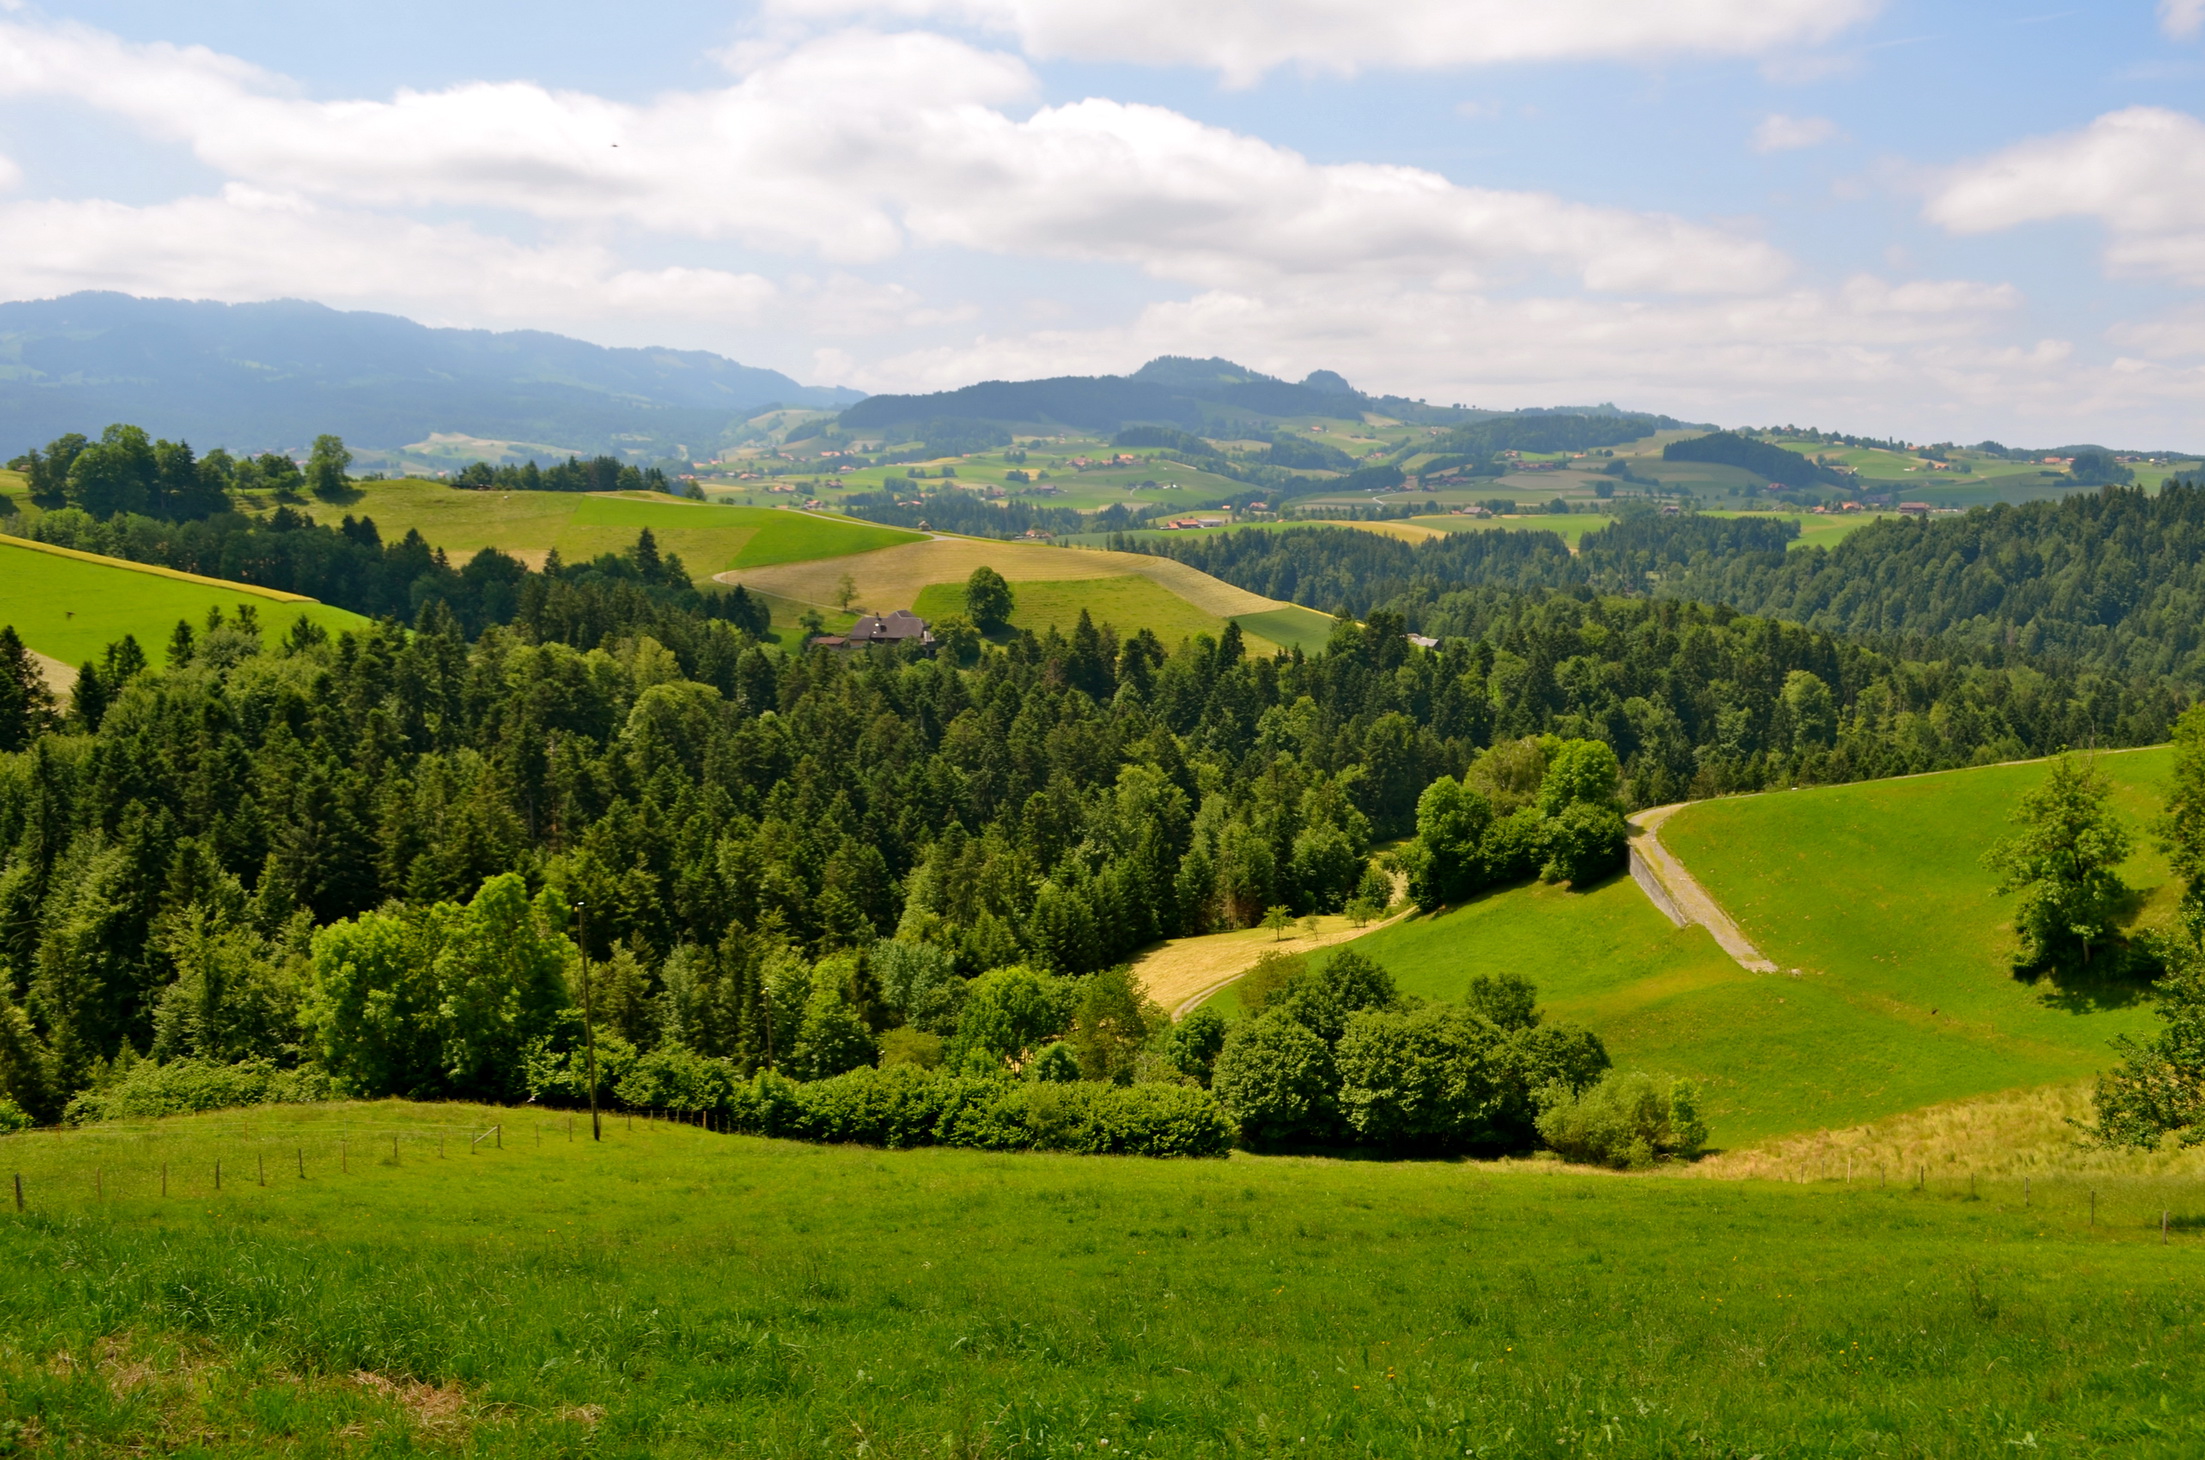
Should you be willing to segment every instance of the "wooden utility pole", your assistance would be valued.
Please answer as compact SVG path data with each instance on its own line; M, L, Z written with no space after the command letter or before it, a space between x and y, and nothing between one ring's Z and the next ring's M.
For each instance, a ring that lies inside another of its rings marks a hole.
M584 1002L586 1055L589 1103L594 1141L602 1141L597 1095L597 1068L594 1045L593 983L586 937L586 903L577 900L576 907L579 926Z

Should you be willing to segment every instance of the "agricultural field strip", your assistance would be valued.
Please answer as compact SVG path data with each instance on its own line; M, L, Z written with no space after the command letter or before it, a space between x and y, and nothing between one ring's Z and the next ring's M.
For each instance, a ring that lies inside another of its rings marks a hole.
M1338 922L1338 927L1322 928L1314 938L1302 934L1289 941L1274 941L1261 928L1164 941L1137 957L1132 971L1146 993L1179 1019L1222 989L1247 974L1262 951L1273 948L1292 956L1353 941L1393 925L1412 914L1413 906L1407 906L1392 917L1359 929L1347 925L1344 918L1325 917L1324 923Z
M236 581L204 576L153 564L142 563L0 534L0 545L18 548L112 568L122 569L177 581L224 589L285 603L312 604L320 601L307 596Z
M716 580L815 606L830 607L842 574L849 574L865 607L882 612L911 605L927 586L963 582L975 567L990 566L1010 581L1063 581L1136 575L1150 579L1197 608L1220 618L1273 611L1290 605L1227 584L1175 560L1150 555L1079 548L1046 547L946 535L842 557L727 571L716 575Z
M1747 971L1769 973L1781 971L1756 948L1733 919L1673 853L1659 841L1658 827L1690 802L1651 808L1629 818L1641 834L1633 841L1654 876L1689 921L1705 926L1725 952Z

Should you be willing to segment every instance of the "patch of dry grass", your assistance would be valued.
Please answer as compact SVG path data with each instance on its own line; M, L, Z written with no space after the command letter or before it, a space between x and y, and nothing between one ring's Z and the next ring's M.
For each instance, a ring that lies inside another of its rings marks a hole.
M2093 1118L2088 1081L1995 1093L1936 1105L1862 1125L1787 1137L1712 1156L1689 1168L1691 1175L1721 1179L1827 1180L1832 1179L1911 1181L1979 1177L1985 1180L2074 1179L2130 1180L2205 1177L2205 1148L2172 1148L2151 1152L2107 1149L2088 1140L2086 1130Z

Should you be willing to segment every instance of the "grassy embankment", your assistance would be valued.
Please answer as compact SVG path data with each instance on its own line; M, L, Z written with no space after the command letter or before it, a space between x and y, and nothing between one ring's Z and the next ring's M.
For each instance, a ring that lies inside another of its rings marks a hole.
M2156 1021L2129 989L2068 991L2017 980L2009 970L2011 900L1994 899L1980 853L2009 829L2004 818L2044 765L2024 764L1700 803L1672 817L1660 834L1774 962L1799 974L1750 974L1726 957L1701 927L1674 928L1624 876L1579 893L1540 884L1511 888L1377 932L1357 946L1390 967L1406 990L1453 1001L1479 972L1516 972L1534 980L1551 1015L1598 1030L1619 1065L1693 1076L1705 1083L1715 1144L1729 1148L1793 1133L1854 1125L1983 1093L2082 1080L2111 1062L2110 1038L2148 1031ZM2158 809L2170 753L2157 749L2102 756L2123 812L2138 826ZM2163 859L2146 844L2125 870L2131 885L2152 890L2140 917L2155 918L2172 893ZM1237 1013L1230 989L1216 1006Z
M313 601L291 601L148 570L145 565L63 556L16 544L0 543L0 623L13 624L26 645L38 653L75 665L92 658L126 634L134 635L149 657L158 661L179 618L201 627L210 608L221 607L227 615L249 606L256 612L270 641L284 634L301 615L334 633L367 624L358 614Z
M2161 1246L2159 1212L2199 1213L2194 1184L2107 1194L2091 1227L2079 1194L1964 1187L1621 1179L1536 1168L1252 1158L1199 1162L803 1147L616 1120L599 1146L544 1115L391 1104L258 1111L0 1142L0 1159L25 1175L29 1212L0 1214L0 1433L22 1453L280 1455L1210 1455L1242 1453L1745 1455L2189 1455L2205 1445L2205 1310L2192 1225ZM502 1149L467 1142L491 1118L509 1121Z

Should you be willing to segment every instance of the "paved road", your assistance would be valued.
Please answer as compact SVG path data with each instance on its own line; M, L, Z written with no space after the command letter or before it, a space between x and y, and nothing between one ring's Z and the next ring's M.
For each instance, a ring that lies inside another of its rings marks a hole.
M1687 803L1678 803L1640 811L1629 819L1635 830L1632 843L1684 920L1706 926L1721 947L1745 969L1757 972L1779 972L1777 966L1764 957L1716 900L1659 840L1658 827Z

